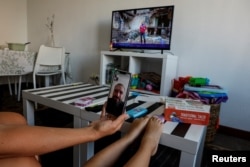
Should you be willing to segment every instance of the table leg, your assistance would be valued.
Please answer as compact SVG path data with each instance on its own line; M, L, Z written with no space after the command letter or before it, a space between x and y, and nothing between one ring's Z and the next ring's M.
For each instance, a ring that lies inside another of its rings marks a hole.
M18 92L18 101L20 101L21 91L22 77L22 75L19 75L19 79Z
M81 145L74 146L73 151L74 149L73 155L74 153L73 162L75 167L79 166L80 167L82 166L82 164L92 157L94 154L94 142L88 142L90 143L79 144ZM74 128L78 128L85 127L89 125L89 121L83 120L82 120L78 117L75 116L74 119Z
M14 83L15 91L15 95L17 95L17 85L16 76L14 76Z
M48 87L50 83L50 76L45 76L45 87Z
M181 154L180 162L179 166L182 167L188 167L186 166L193 167L200 167L201 165L202 158L204 145L206 133L206 128L203 132L203 133L201 137L200 144L199 142L198 148L196 154L192 154L182 151Z
M205 130L203 132L200 145L198 151L197 155L196 166L201 166L203 154L204 147L205 143L206 135L207 128L205 128Z
M30 101L26 99L23 99L23 113L26 118L27 121L29 125L35 125L35 118L34 114L35 110L34 111L34 106L33 102Z
M196 155L192 154L182 151L181 154L180 162L179 167L188 167L186 166L191 167L195 167Z
M82 155L81 154L81 144L74 146L73 149L73 166L76 167L80 167L82 166L81 159ZM83 127L81 125L81 121L80 117L74 116L73 124L73 128L79 128Z
M94 154L94 142L87 142L89 143L82 144L81 147L81 162L82 164L92 157ZM82 127L85 127L89 125L89 121L83 120L82 121Z
M11 86L10 77L8 75L8 83L10 95L12 96L12 90Z

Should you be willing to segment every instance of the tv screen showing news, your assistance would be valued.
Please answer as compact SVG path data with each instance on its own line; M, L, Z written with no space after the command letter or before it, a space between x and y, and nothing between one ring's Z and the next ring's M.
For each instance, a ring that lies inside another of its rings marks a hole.
M111 33L111 47L113 48L120 49L124 48L129 49L153 49L166 50L170 50L173 21L174 6L160 6L162 7L139 8L135 9L119 10L112 12Z

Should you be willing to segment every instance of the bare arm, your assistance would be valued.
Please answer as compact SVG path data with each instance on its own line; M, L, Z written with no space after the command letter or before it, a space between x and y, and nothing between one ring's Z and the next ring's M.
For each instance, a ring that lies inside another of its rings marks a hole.
M78 144L96 140L104 136L112 134L118 130L119 130L127 116L125 114L118 117L115 121L107 120L102 120L95 122L93 122L90 126L78 129L64 128L38 127L40 126L15 125L8 125L0 124L0 158L6 157L19 156L29 156L38 155L46 153L71 146Z
M114 164L118 159L126 148L139 136L146 125L149 119L149 117L142 117L144 118L139 118L134 121L130 127L130 129L127 134L123 137L105 148L96 154L82 166L86 167L97 167L110 166L114 166Z

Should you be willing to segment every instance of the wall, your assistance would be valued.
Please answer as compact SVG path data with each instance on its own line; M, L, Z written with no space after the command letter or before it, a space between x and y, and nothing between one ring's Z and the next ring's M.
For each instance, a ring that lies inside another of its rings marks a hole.
M8 46L7 43L24 43L28 42L27 33L27 0L0 0L0 49L6 48ZM0 77L0 84L6 84L7 82L7 78L5 77ZM14 82L12 77L9 81ZM28 44L27 47L28 49Z
M28 18L29 38L32 42L31 49L38 50L39 44L47 42L48 38L48 31L45 26L47 17L55 13L55 40L57 45L63 45L71 54L71 61L75 68L73 70L73 78L77 81L87 81L90 74L93 73L99 73L100 53L101 50L107 50L109 45L111 18L111 11L118 9L142 7L142 1L136 1L129 3L126 1L118 1L120 2L109 0L100 1L80 0L74 0L69 2L68 0L52 0L54 1L46 0L41 1L39 0L28 0ZM157 3L153 1L147 2L146 6L164 5L165 1L162 0Z
M247 131L250 131L250 121L249 102L250 96L248 92L250 91L249 84L250 78L248 72L250 69L249 63L250 59L249 49L250 43L250 20L247 18L250 13L248 9L250 5L250 1L246 0L235 1L233 0L218 0L204 1L192 0L187 2L179 1L175 1L176 8L175 13L174 34L172 51L179 56L179 75L182 76L190 75L195 76L204 76L209 78L212 83L220 85L228 90L229 99L226 104L222 104L220 122L223 125L240 129Z
M27 40L27 0L0 0L0 18L1 22L0 31L0 45L7 45L6 42L23 43L29 42Z
M111 12L112 10L142 7L168 5L175 5L172 45L171 51L179 57L179 62L178 75L183 76L190 75L198 77L208 77L212 84L217 84L223 86L228 90L229 100L221 105L220 124L226 126L243 130L250 131L250 113L248 108L249 90L248 84L250 67L248 63L250 59L248 48L250 43L250 21L248 18L250 11L248 8L250 5L250 0L213 0L207 1L191 0L187 1L179 0L156 0L152 1L139 0L135 1L131 0L104 0L100 1L86 0L27 0L28 22L28 39L33 43L29 46L31 50L37 51L40 44L48 42L48 31L45 26L47 17L55 13L55 38L57 46L65 46L67 50L71 53L71 59L73 75L75 81L87 81L90 73L99 73L100 50L108 50L110 32Z

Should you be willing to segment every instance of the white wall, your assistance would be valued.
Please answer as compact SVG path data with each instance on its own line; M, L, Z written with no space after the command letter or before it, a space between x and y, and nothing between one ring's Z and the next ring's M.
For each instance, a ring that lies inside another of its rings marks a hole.
M250 131L250 121L249 98L250 100L249 87L250 76L249 74L250 68L249 64L250 60L249 48L250 44L250 19L247 17L250 15L250 11L248 8L250 5L250 1L246 0L241 0L237 1L233 0L219 0L201 1L195 0L183 1L179 0L174 2L176 7L174 22L174 29L172 51L179 56L179 75L184 76L188 75L208 77L212 83L220 85L228 90L229 99L227 103L223 103L221 111L220 124L227 126Z
M38 50L39 44L47 42L48 36L48 32L45 26L47 17L55 13L55 40L57 45L63 45L71 54L71 61L73 65L73 78L77 81L87 81L90 74L93 73L99 73L100 54L100 50L107 50L109 45L111 18L111 11L118 9L142 7L142 1L124 1L102 0L103 1L80 0L71 0L73 1L65 0L28 0L28 20L29 38L33 44L29 46L34 50ZM143 2L144 5L149 6L163 5L167 3L163 0L157 2L153 1Z
M24 43L28 42L27 39L27 0L0 0L0 45L7 45L7 42L16 43Z
M100 50L108 50L110 33L111 15L112 10L124 9L142 7L168 5L175 5L172 45L171 51L179 57L179 61L178 76L185 76L189 75L197 77L208 77L212 84L217 84L223 86L228 90L229 100L221 105L220 124L226 126L243 130L250 131L250 112L248 108L249 95L250 89L248 83L250 79L248 72L250 69L248 62L250 62L250 56L248 47L250 46L250 11L248 8L250 5L250 0L212 0L208 1L192 0L185 1L181 0L136 0L104 0L100 1L94 0L27 0L28 22L28 40L32 42L29 49L37 51L40 44L47 42L48 36L48 32L45 26L47 17L55 13L55 39L57 45L64 46L71 54L71 59L73 75L75 81L87 81L90 73L99 73ZM19 4L19 0L15 1Z

